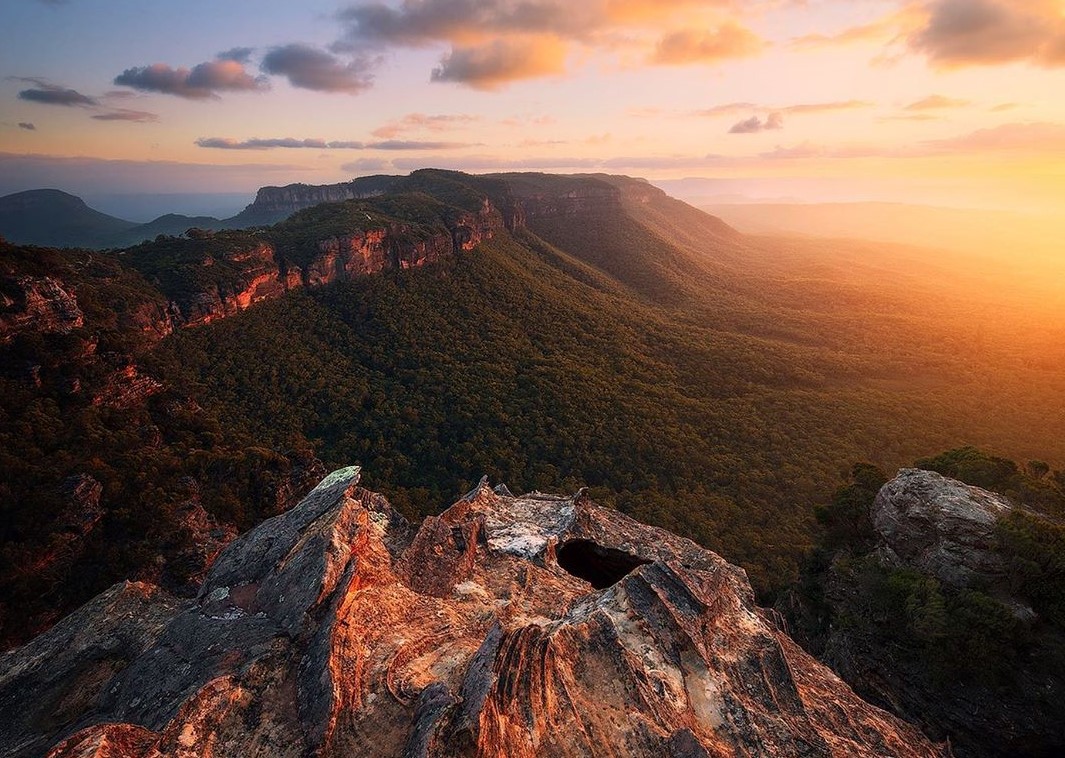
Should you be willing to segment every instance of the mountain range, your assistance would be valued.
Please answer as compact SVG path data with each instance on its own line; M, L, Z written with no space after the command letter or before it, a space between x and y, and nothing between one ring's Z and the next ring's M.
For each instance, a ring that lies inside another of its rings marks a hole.
M61 247L77 247L93 249L120 248L155 238L160 235L179 235L191 228L214 230L270 225L287 217L297 210L324 202L334 202L379 194L400 177L367 177L346 183L318 187L298 184L281 187L262 187L255 200L237 215L224 219L207 216L189 216L172 213L162 215L147 223L135 223L100 212L90 207L79 197L54 189L29 190L0 197L0 236L13 243Z
M4 243L0 248L0 630L6 645L21 643L120 580L133 579L188 599L238 534L290 511L330 468L362 463L367 479L411 524L436 515L484 474L523 491L578 491L624 514L693 540L743 567L763 604L784 596L802 574L822 530L815 515L857 460L888 470L951 447L975 443L1031 464L1050 488L1065 458L1065 419L1047 410L1065 406L1063 328L1026 295L989 285L1001 271L985 261L884 244L751 237L637 179L607 175L467 174L426 170L321 188L296 187L260 190L257 213L288 216L270 226L220 230L198 227L115 250L60 249ZM830 620L847 616L811 590L797 614L816 646ZM904 596L873 610L896 620L918 610L943 622L920 581L911 602ZM865 574L842 571L837 578L861 583ZM969 599L946 610L973 615ZM872 691L890 701L891 688Z

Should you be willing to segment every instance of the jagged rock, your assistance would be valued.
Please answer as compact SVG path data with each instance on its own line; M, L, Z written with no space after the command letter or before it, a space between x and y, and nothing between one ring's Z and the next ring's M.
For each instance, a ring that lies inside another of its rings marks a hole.
M995 527L998 520L1014 508L1005 497L943 476L938 473L916 469L903 469L879 491L870 514L875 530L885 546L905 564L955 586L971 586L976 579L998 579L1004 570L1001 558L995 552Z
M633 521L583 498L497 493L485 481L452 507L414 530L382 497L358 487L358 468L333 472L294 509L265 522L227 547L212 566L195 603L184 605L146 588L115 587L42 636L4 657L0 673L0 751L13 757L36 755L52 744L51 756L266 755L453 756L927 756L946 755L911 726L865 703L773 626L756 606L744 572L689 541Z

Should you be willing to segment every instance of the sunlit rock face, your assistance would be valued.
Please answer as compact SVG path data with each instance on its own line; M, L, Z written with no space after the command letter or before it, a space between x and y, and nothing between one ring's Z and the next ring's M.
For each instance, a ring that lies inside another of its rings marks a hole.
M384 497L358 487L359 469L350 467L329 475L299 505L232 542L214 562L195 601L179 602L149 585L117 585L28 645L6 655L0 667L0 753L18 756L307 756L927 756L946 755L913 727L860 700L845 684L794 645L756 606L745 572L684 538L640 524L577 495L512 494L483 482L443 513L414 528L393 510Z

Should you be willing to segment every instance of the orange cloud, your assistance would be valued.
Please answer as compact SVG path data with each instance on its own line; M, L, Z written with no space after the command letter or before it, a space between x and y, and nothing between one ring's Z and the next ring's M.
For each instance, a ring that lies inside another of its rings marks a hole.
M948 109L967 107L971 102L966 100L950 98L942 95L931 95L906 106L904 110L913 112Z
M1065 125L1054 123L1037 122L1007 124L992 128L978 130L971 133L950 139L930 141L924 143L928 149L937 152L962 152L966 153L1009 152L1043 153L1065 151Z
M685 65L695 63L717 62L728 59L747 57L757 54L764 48L765 44L763 40L749 30L733 22L726 22L715 30L710 31L682 30L669 33L660 39L651 58L652 62L665 65Z
M946 68L1027 61L1045 66L1065 66L1065 11L1061 0L935 0L927 5L927 21L907 39L911 49L925 55L935 65Z
M365 54L366 50L426 47L443 42L452 46L431 75L432 82L458 82L482 89L493 89L515 80L561 74L568 54L580 48L608 53L631 52L651 63L672 64L711 62L758 53L764 44L755 34L728 17L739 9L774 5L775 0L541 0L421 0L393 5L366 3L352 6L336 14L343 27L342 37L329 49L342 52ZM649 40L680 24L685 30L665 34L654 47ZM709 32L691 30L712 19L717 26ZM530 56L526 62L518 59L523 52Z
M371 133L376 137L384 139L390 139L402 134L414 131L421 131L440 132L451 131L479 121L480 117L471 115L459 114L453 114L430 115L419 113L410 113L399 119L392 121L377 128Z
M875 105L869 101L849 100L815 103L802 103L779 107L764 106L748 102L728 103L693 112L687 115L703 117L729 116L747 114L754 112L763 112L796 115L803 115L827 113L868 108Z
M804 50L811 50L859 44L884 43L916 30L927 19L927 13L918 3L909 2L900 9L871 22L847 28L838 32L826 34L813 34L793 39L790 44L791 47Z
M441 60L440 65L432 71L431 80L435 82L457 82L478 89L491 90L514 81L564 73L567 48L562 41L554 37L538 36L507 39L501 38L484 45L455 48Z

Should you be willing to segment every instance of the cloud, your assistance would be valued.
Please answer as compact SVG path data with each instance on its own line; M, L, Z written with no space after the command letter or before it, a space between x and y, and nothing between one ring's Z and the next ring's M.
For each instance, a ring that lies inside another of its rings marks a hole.
M408 151L427 150L454 149L470 147L471 143L433 141L413 141L389 140L372 142L352 141L327 141L322 139L310 138L301 139L288 137L284 138L253 138L241 141L230 138L213 137L196 139L195 143L198 147L231 150L262 150L278 148L293 149Z
M695 63L711 63L729 59L747 57L757 54L763 49L765 43L754 33L738 24L729 22L712 31L681 30L670 33L660 39L651 58L652 62L665 65L683 65Z
M335 145L335 149L345 148L350 149L362 149L364 143L358 142L342 142L330 143L320 139L272 138L253 138L241 141L230 138L215 138L199 138L194 142L198 147L232 150L261 150L277 148L298 149L306 148L319 149L331 149L331 145Z
M446 43L451 48L431 74L431 81L464 83L482 89L493 89L516 80L560 74L575 51L638 49L648 62L661 64L714 63L727 58L750 55L761 50L763 43L755 34L726 16L741 9L735 0L471 0L405 0L401 3L361 2L336 14L344 30L341 38L330 48L335 52L364 52L369 49L417 48ZM710 31L675 31L693 24L695 11L712 10L720 26ZM756 5L771 4L776 0L755 0ZM655 45L650 41L672 29Z
M36 126L31 122L18 122L18 128L25 130L32 131L36 131Z
M372 149L394 151L421 150L454 149L470 147L475 143L432 141L413 141L390 140L386 141L372 142L366 144L366 149Z
M368 45L422 46L441 40L457 42L485 39L513 33L549 34L570 38L583 37L609 23L609 3L590 1L573 4L564 0L526 0L520 3L509 0L422 0L418 2L403 2L398 9L376 2L359 4L337 14L345 27L344 43L356 49Z
M849 27L837 32L825 34L817 33L793 39L788 46L800 50L816 50L854 45L891 42L901 35L905 36L920 27L926 21L927 13L918 0L900 0L901 7L885 15L870 22Z
M563 157L521 158L517 159L486 155L475 156L431 156L418 159L410 158L398 158L392 161L392 165L398 170L409 171L430 166L449 169L469 171L508 171L562 169L597 169L603 167L603 161L591 158L567 156Z
M357 57L346 63L332 54L307 45L295 43L272 48L263 59L260 70L270 74L285 76L292 86L310 90L335 93L358 94L372 86L373 78L369 71L373 63L362 57Z
M250 47L235 47L217 54L216 59L226 61L233 61L244 64L248 63L255 49Z
M15 80L33 83L36 87L22 90L18 94L19 99L42 104L55 105L69 107L93 107L97 105L97 99L83 94L73 89L61 87L40 79L16 77Z
M695 111L690 115L707 117L728 116L732 116L740 114L764 109L756 104L747 102L734 102L715 106L705 109Z
M779 130L783 128L783 116L779 113L771 113L763 120L757 116L738 122L730 128L729 133L734 134L748 134L757 133L769 130Z
M1065 20L1059 0L934 0L926 4L926 21L907 39L910 49L926 56L933 64L945 68L1026 61L1049 67L1065 65Z
M775 109L774 110L791 115L814 114L861 109L872 107L874 104L868 101L851 100L847 101L840 101L816 103L802 103Z
M392 162L378 158L359 158L354 161L342 164L340 168L345 171L360 174L368 172L373 173L380 173L393 169Z
M802 103L779 107L762 106L754 103L746 102L737 102L724 104L692 112L688 115L704 117L733 116L758 111L767 112L771 114L807 115L860 109L872 107L873 103L866 101L851 100L815 103Z
M24 90L18 94L21 99L41 103L71 107L82 107L92 111L101 111L91 116L94 120L107 121L128 121L145 123L158 121L158 115L144 111L121 108L114 108L107 110L101 101L125 99L122 92L110 92L99 98L87 96L72 89L61 87L36 78L17 78L17 80L35 83L36 88ZM28 128L33 128L32 123Z
M1033 123L1013 123L976 131L949 139L929 141L923 143L925 150L939 154L944 153L1030 152L1035 153L1065 150L1065 125L1056 123L1037 122Z
M1002 103L995 106L990 109L993 112L1003 112L1007 111L1014 110L1021 107L1021 103L1010 102Z
M890 19L883 19L871 23L851 27L834 34L813 34L793 39L790 43L791 47L802 50L813 50L825 48L878 41L882 39L891 32L893 25Z
M114 84L149 92L156 92L191 99L217 99L219 91L236 92L262 92L270 87L263 77L253 77L244 69L244 64L236 60L220 59L199 64L191 68L173 68L166 64L158 63L149 66L128 68L114 79Z
M420 113L410 113L399 119L387 123L372 131L373 136L385 139L392 138L410 131L417 131L422 130L434 132L440 132L454 130L481 120L479 116L462 114L448 115L428 115Z
M563 73L565 66L566 48L558 39L549 37L499 39L481 46L455 48L441 59L440 65L431 71L431 82L455 82L468 85L476 89L489 90L514 81Z
M924 111L950 109L962 108L971 104L971 101L951 98L941 95L932 95L911 103L904 108L905 111L917 112Z
M138 110L120 108L91 116L93 119L103 121L126 121L140 123L151 123L156 122L160 119L157 114Z
M925 112L921 113L910 113L898 115L884 116L877 120L884 122L901 121L921 122L942 120L942 116L934 115L930 113Z

